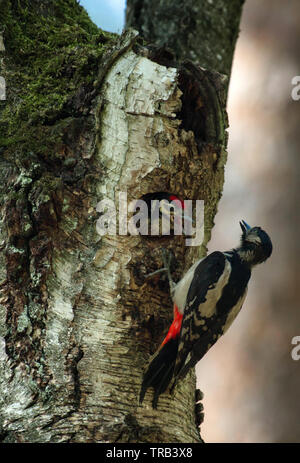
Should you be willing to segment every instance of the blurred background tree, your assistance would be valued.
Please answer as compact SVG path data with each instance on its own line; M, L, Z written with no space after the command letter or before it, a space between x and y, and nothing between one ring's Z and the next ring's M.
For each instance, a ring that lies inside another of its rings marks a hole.
M253 225L258 224L270 232L274 247L273 255L269 262L256 269L251 282L246 303L238 318L230 330L230 334L219 341L198 366L198 382L205 394L204 406L206 411L203 434L207 441L242 442L300 442L300 363L291 359L292 337L300 334L299 286L299 229L300 221L299 206L300 134L299 130L300 102L291 99L292 77L300 74L299 32L300 28L300 3L296 0L284 3L278 0L252 1L245 3L241 25L241 33L237 44L229 94L228 107L230 127L229 134L228 160L225 170L225 185L209 247L210 251L219 248L227 249L239 234L237 222L241 217Z

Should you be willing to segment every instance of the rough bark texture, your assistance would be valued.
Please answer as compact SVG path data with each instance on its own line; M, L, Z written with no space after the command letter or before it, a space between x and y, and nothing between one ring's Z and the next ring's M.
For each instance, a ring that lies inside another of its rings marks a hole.
M0 174L0 328L1 344L0 387L0 435L3 442L197 442L201 440L195 423L194 406L195 377L193 372L176 388L175 395L163 394L157 411L151 409L151 395L147 394L143 408L137 404L143 370L160 341L172 317L172 308L167 282L162 279L145 279L146 274L161 267L161 246L173 249L178 265L174 276L178 278L195 257L204 254L223 184L223 168L226 157L226 134L225 93L221 75L197 68L191 63L176 65L173 55L141 45L135 32L131 31L119 38L99 31L75 1L10 1L4 8L4 41L6 49L0 73L7 81L7 100L1 103ZM96 204L104 197L115 200L119 191L127 191L129 201L150 192L169 191L183 198L205 199L205 240L199 249L184 247L184 237L149 239L138 236L99 236L96 231Z
M128 27L134 27L149 42L161 47L169 47L180 60L189 59L203 67L230 76L233 56L236 40L238 36L240 19L244 0L134 0L127 0L126 23Z

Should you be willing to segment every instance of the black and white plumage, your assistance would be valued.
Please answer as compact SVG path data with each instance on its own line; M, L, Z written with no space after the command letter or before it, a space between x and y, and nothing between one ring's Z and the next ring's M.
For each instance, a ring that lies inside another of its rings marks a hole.
M142 402L148 387L154 387L153 407L156 408L160 394L165 391L173 377L173 385L187 374L190 368L194 366L227 330L241 309L247 293L247 287L253 266L265 261L272 254L272 244L268 234L259 227L251 227L243 221L239 223L242 229L242 234L240 246L228 252L213 252L205 258L196 262L175 286L172 291L172 296L174 303L174 320L166 337L145 373L140 394L140 402Z

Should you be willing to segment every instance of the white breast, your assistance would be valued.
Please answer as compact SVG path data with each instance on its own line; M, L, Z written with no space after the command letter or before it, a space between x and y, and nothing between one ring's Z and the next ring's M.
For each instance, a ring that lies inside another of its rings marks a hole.
M195 269L198 265L203 259L199 259L201 260L196 261L179 282L178 282L173 291L172 297L174 302L177 306L179 310L179 312L183 314L183 313L185 306L188 291L192 281L194 274Z

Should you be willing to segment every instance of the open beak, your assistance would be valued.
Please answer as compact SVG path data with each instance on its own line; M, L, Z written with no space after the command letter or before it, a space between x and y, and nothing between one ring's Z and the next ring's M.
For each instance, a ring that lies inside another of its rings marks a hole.
M183 225L186 224L188 228L188 231L192 225L193 226L194 222L193 218L189 215L185 214L184 213L181 207L176 207L175 210L170 212L170 205L167 201L166 204L163 200L160 210L163 216L167 219L169 219L171 214L172 216L173 214L174 221L178 220L182 221L183 229L183 233L186 234L184 229L187 228Z
M252 227L249 225L243 220L241 222L240 220L240 225L243 232L243 233L247 233Z
M194 224L194 222L193 218L188 215L184 214L186 215L183 215L183 220L186 222L191 222L189 223Z
M183 220L183 231L184 235L189 236L193 235L192 234L192 227L193 227L195 222L194 221L192 217L186 214L184 214L182 218Z

